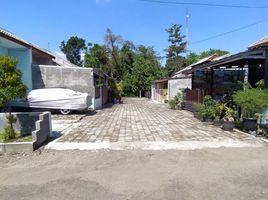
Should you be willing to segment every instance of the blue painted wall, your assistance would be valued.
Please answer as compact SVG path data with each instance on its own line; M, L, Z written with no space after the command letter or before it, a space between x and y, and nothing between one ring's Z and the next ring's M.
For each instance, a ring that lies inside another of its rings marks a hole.
M17 68L21 70L22 74L22 79L25 85L27 86L28 90L28 91L32 90L32 68L31 70L32 62L32 53L31 49L9 49L8 51L8 55L15 58L18 61Z
M4 47L1 47L0 45L0 55L8 55L8 49Z

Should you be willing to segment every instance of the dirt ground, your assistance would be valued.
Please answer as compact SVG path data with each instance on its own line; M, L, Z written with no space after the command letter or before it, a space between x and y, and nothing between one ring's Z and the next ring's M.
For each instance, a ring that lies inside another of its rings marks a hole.
M107 199L111 200L150 199L161 200L165 199L172 200L221 200L225 199L246 200L268 200L268 147L256 148L229 148L207 149L187 151L140 151L136 150L122 151L62 151L40 150L30 154L0 155L0 192L1 200L20 199L49 199L53 200L68 199L94 199L102 200Z

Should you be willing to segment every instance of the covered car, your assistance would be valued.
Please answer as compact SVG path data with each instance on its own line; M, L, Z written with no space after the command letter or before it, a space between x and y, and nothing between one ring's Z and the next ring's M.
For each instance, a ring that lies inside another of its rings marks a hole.
M28 94L27 99L28 100L16 100L11 102L11 107L21 107L34 108L49 109L58 110L63 114L70 114L72 110L76 110L80 111L89 109L89 108L92 104L92 98L86 93L77 92L69 89L57 88L48 88L44 89L39 89L33 90Z

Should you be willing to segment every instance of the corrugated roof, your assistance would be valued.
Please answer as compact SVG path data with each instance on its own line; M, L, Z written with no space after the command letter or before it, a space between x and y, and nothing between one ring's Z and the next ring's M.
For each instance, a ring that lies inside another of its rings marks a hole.
M183 75L180 74L184 74L182 73L191 69L195 66L200 65L206 62L209 62L215 59L217 56L218 55L214 54L213 55L206 57L200 60L195 63L192 64L177 72L171 77L174 78L185 76Z
M255 42L250 45L249 45L248 49L253 49L264 46L268 46L268 36L265 37Z
M36 45L32 44L21 38L17 36L9 31L5 30L5 29L0 27L0 36L3 35L1 36L6 36L6 39L12 39L21 44L28 47L32 47L32 48L42 52L49 55L54 58L55 57L51 52Z

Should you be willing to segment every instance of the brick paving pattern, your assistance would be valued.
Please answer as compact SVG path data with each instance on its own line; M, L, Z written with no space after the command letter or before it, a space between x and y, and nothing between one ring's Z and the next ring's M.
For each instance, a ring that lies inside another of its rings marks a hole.
M88 142L90 143L107 141L112 142L138 142L167 141L171 142L192 141L226 141L230 140L235 141L244 141L252 143L259 143L260 141L248 135L235 132L224 131L220 128L200 121L194 117L190 112L184 111L172 110L168 109L166 105L151 102L146 99L128 98L124 100L123 104L115 105L110 108L106 108L102 110L97 111L96 114L84 117L80 122L79 126L75 128L61 138L60 138L58 142Z

